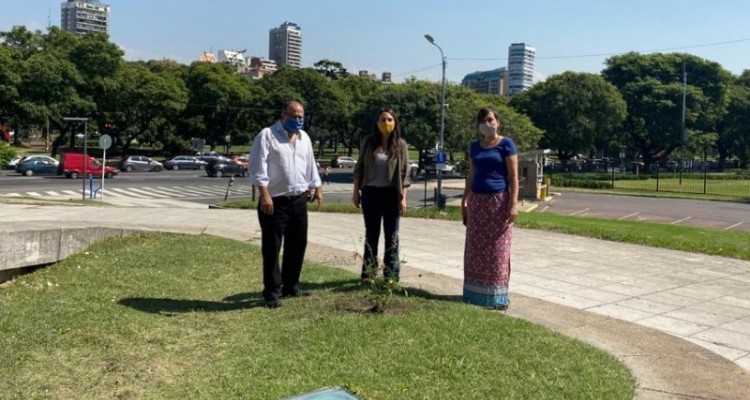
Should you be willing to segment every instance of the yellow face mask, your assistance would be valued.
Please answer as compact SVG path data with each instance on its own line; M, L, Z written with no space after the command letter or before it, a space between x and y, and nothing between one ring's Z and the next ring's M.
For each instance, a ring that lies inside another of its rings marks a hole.
M395 128L395 121L379 121L377 125L379 130L380 131L382 135L387 136L391 134Z

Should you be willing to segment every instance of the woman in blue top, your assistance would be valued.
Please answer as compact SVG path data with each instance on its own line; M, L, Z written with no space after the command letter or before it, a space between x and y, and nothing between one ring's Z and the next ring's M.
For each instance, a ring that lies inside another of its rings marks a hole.
M508 289L510 266L512 227L517 215L518 192L518 162L515 144L510 138L501 136L498 131L500 123L497 111L490 107L484 107L478 113L476 122L481 139L472 142L469 149L470 161L462 203L462 212L467 229L465 244L463 300L469 303L500 310L506 310L509 304Z

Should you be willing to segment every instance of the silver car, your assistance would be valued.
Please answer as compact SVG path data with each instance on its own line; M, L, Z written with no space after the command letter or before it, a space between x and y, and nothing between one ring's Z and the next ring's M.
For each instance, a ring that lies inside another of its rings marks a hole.
M121 161L120 165L120 169L124 171L130 172L135 171L142 171L157 172L163 170L164 168L163 164L148 157L144 156L131 156Z

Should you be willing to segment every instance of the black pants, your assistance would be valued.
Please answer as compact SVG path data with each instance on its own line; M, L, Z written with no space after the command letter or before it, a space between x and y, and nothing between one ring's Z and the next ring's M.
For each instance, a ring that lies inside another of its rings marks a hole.
M368 277L372 278L377 270L377 257L382 222L385 238L385 248L383 262L383 271L384 277L398 280L400 270L399 259L399 247L398 232L400 215L399 211L400 195L395 187L379 187L365 186L362 190L362 197L361 201L365 224L366 236L362 274L362 278Z
M266 301L277 300L282 294L291 294L298 291L298 285L307 242L308 221L307 208L307 196L303 194L296 198L282 197L273 198L274 211L272 215L263 214L259 206L258 215L262 233L263 278L264 283L263 296ZM283 242L284 248L284 254L281 269L279 265L279 254Z

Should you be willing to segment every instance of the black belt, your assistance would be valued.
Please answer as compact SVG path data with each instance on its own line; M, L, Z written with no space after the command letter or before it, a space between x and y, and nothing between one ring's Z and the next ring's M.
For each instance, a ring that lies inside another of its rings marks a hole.
M307 192L303 192L303 193L295 195L284 195L278 196L271 198L274 200L289 201L293 201L298 199L303 196L307 196Z

